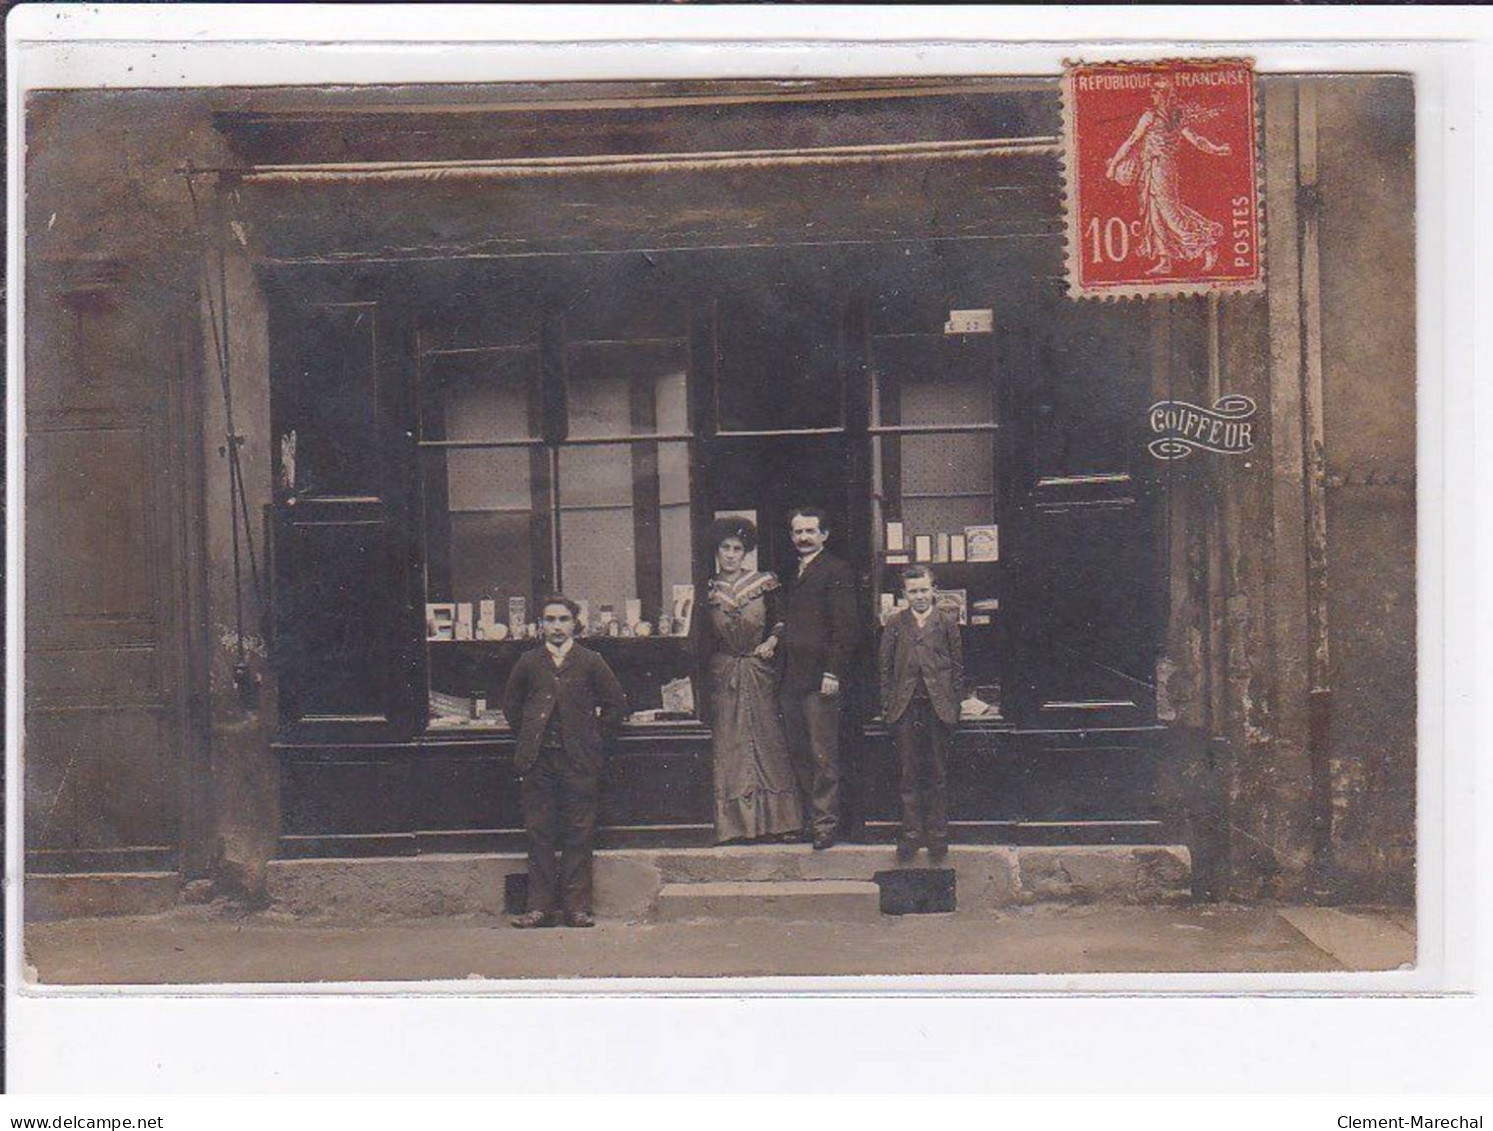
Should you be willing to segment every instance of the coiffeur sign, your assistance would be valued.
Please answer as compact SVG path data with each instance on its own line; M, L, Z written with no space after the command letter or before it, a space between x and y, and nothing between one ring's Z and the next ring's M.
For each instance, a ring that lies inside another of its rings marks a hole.
M1148 414L1151 430L1158 436L1147 445L1152 455L1159 459L1170 460L1188 457L1195 449L1227 454L1243 454L1254 448L1253 418L1258 408L1253 399L1241 394L1229 394L1218 399L1211 410L1183 401L1171 400L1159 402L1151 406Z

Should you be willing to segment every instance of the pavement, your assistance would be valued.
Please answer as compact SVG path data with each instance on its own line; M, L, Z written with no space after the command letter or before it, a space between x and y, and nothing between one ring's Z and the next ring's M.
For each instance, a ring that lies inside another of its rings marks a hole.
M642 923L602 920L595 929L518 931L496 916L449 916L354 927L321 925L270 912L248 913L219 903L147 917L75 920L27 925L24 938L29 980L56 985L182 985L223 983L385 981L537 978L1226 972L1249 973L1395 969L1415 962L1414 916L1406 911L1213 904L1184 906L1049 905L928 915L884 916L872 923L748 919Z

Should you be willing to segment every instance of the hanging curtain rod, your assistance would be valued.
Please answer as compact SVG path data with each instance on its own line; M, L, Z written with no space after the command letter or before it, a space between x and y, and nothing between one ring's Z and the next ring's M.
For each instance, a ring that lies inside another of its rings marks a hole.
M503 179L600 173L631 173L872 163L893 160L963 159L996 156L1056 155L1062 151L1056 136L875 144L810 148L717 151L651 154L521 158L489 160L324 163L211 168L183 167L184 175L211 174L245 183L328 183L364 181Z

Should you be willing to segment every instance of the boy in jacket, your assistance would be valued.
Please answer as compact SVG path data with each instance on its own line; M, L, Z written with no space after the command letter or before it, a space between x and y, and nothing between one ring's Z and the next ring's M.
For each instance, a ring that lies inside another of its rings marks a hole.
M903 587L908 606L892 616L884 627L878 654L883 712L899 756L901 776L902 827L897 846L897 859L903 863L913 860L920 846L926 845L931 863L941 863L948 851L946 776L948 754L959 716L963 670L962 640L956 613L936 605L934 575L928 567L914 564L903 572Z

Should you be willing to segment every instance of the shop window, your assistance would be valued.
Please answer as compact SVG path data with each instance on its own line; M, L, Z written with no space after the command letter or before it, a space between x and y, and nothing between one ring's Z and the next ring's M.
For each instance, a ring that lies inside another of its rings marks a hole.
M422 440L425 462L427 513L427 586L431 602L474 602L481 596L501 603L506 610L509 597L525 597L544 582L543 569L535 569L535 551L546 543L549 500L548 454L538 442L541 426L540 358L537 345L442 349L428 352L422 360Z
M478 592L502 599L531 593L537 584L532 560L537 535L533 515L545 509L543 496L537 494L532 449L518 447L452 451L444 454L450 533L450 593L468 601Z
M622 619L630 601L640 602L635 616L621 622L632 627L642 618L655 626L673 586L690 582L688 451L683 443L564 446L558 454L560 581L567 592L585 601L594 618L605 608Z
M583 604L586 638L608 655L636 710L680 714L663 695L663 686L689 676L691 663L682 625L674 623L675 599L692 581L690 419L687 338L559 341L539 345L445 350L426 358L421 442L425 480L426 587L431 726L501 726L496 714L508 670L534 634L539 595L557 588Z
M993 445L988 433L929 433L902 436L899 443L902 517L909 530L934 534L963 532L964 527L993 521L994 459Z
M945 335L941 328L871 336L870 356L872 385L874 587L880 616L885 617L901 601L901 570L914 562L931 565L944 600L957 608L962 619L970 691L989 708L988 720L999 719L1001 671L998 641L1000 591L996 376L991 335Z

